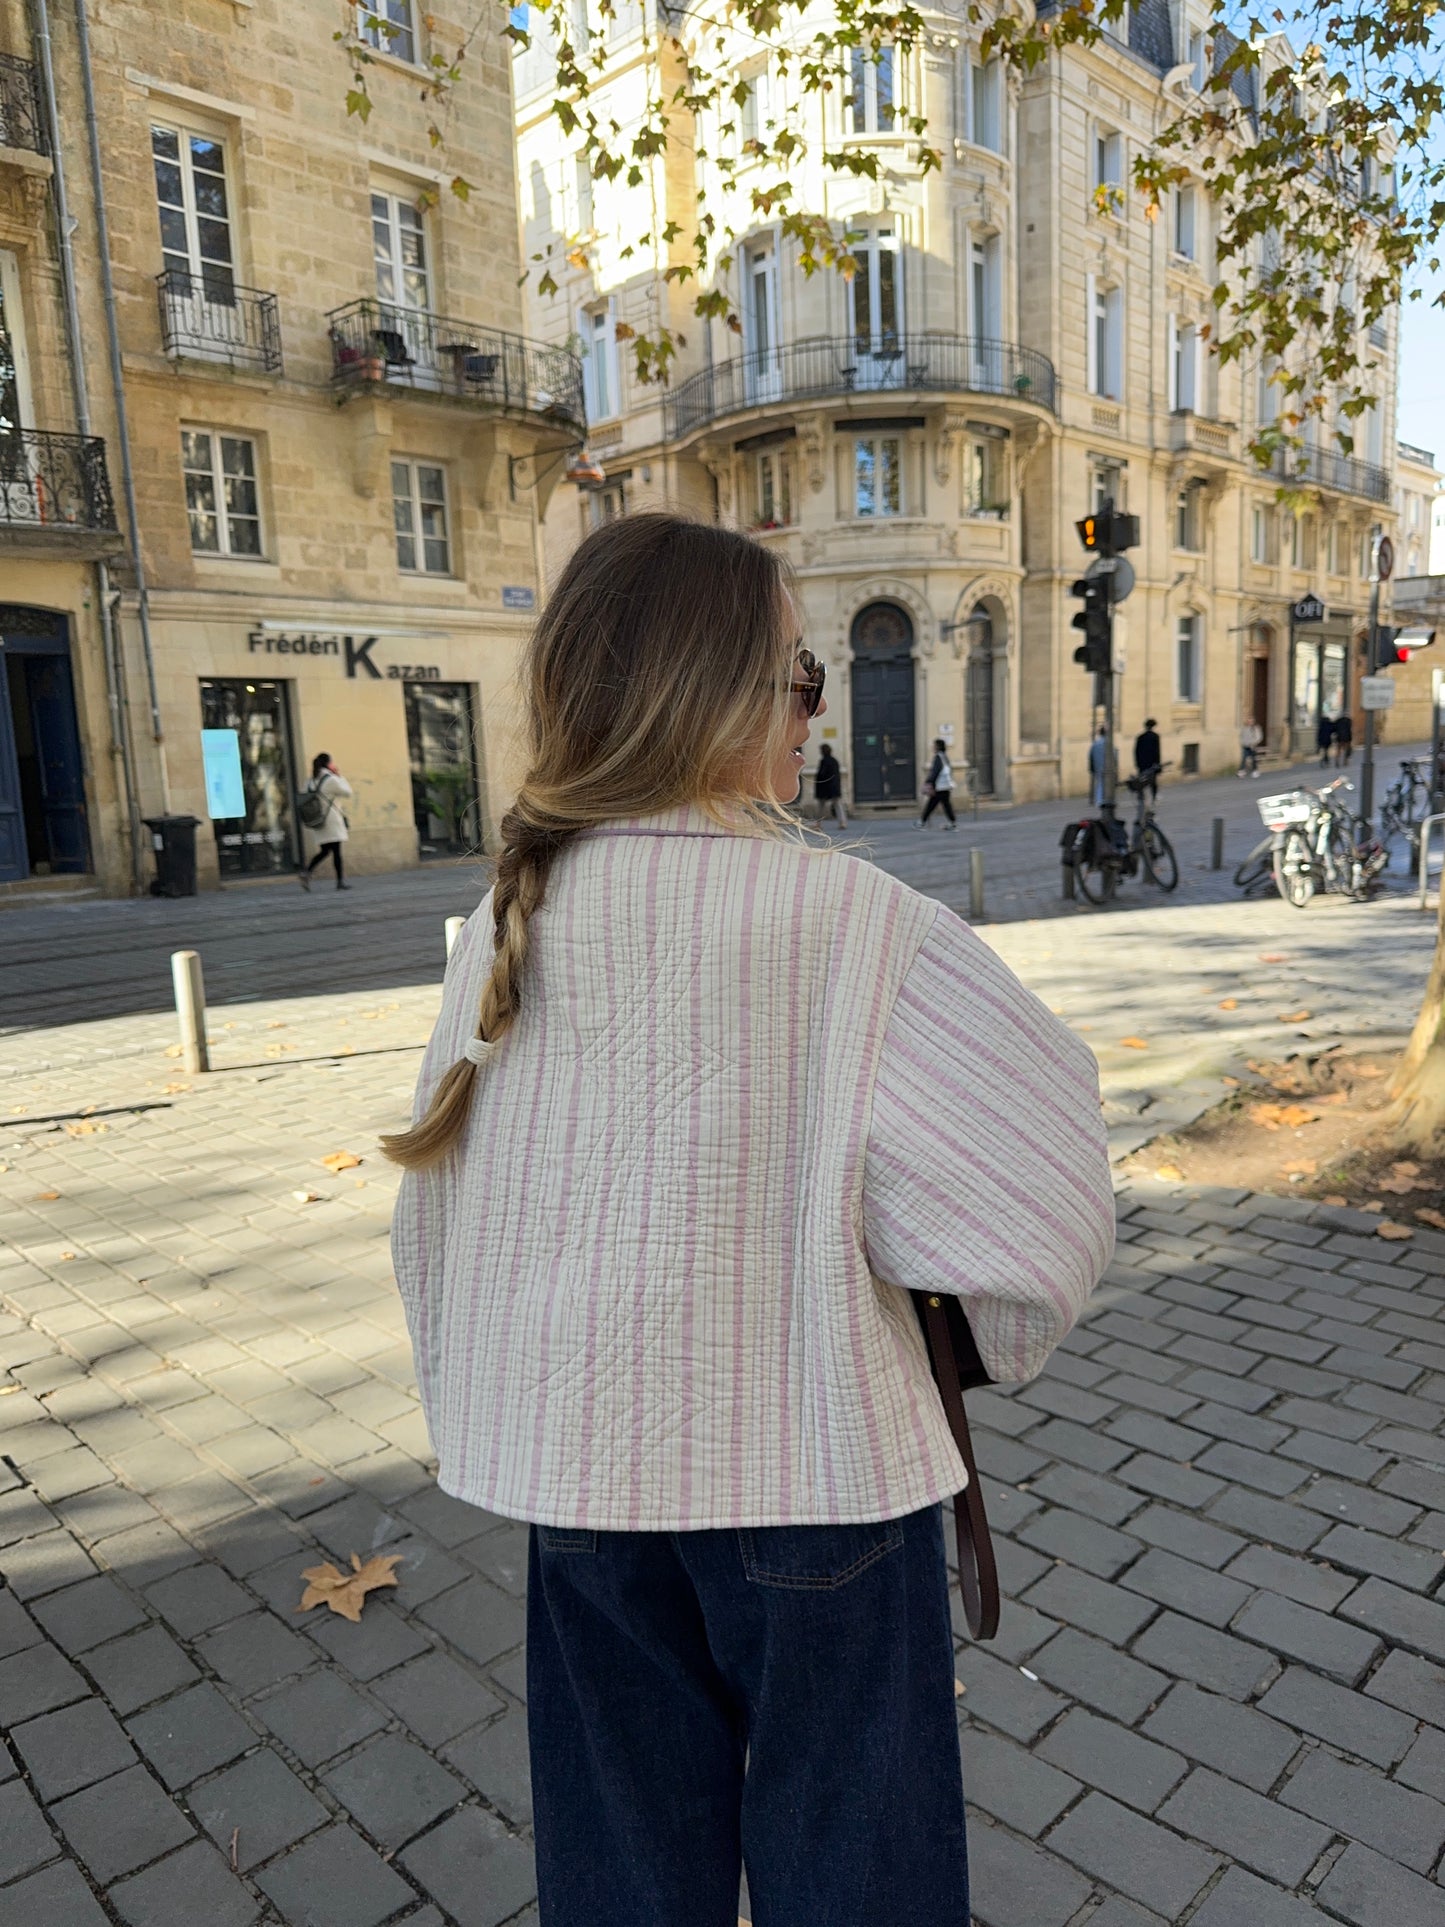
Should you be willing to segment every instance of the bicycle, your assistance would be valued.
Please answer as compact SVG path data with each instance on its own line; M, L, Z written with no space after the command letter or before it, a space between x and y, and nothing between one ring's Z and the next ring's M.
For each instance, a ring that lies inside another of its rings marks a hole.
M1302 789L1258 800L1261 818L1271 831L1271 868L1278 894L1294 907L1303 909L1320 889L1359 900L1373 895L1389 854L1360 818L1345 805L1341 792L1353 792L1353 784L1341 777L1318 790Z
M1148 880L1167 893L1177 888L1179 872L1176 854L1154 817L1148 794L1167 763L1127 778L1126 785L1137 801L1132 826L1122 823L1107 805L1101 817L1083 819L1067 828L1061 841L1084 899L1099 905L1115 896L1120 878L1134 877L1141 867Z
M1380 841L1387 850L1395 835L1402 834L1406 839L1412 864L1418 860L1421 825L1430 808L1431 787L1427 758L1404 758L1401 763L1399 774L1386 792L1380 811Z

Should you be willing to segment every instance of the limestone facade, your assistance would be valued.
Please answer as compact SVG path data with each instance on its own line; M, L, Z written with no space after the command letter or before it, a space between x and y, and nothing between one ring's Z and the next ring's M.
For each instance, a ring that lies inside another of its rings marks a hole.
M581 368L567 351L528 343L521 297L508 43L496 33L473 41L446 112L446 148L439 158L427 131L439 108L421 98L429 50L459 45L461 24L406 0L382 8L398 32L372 35L371 119L347 116L348 38L367 35L367 13L329 0L170 0L163 25L147 0L88 0L88 26L141 574L130 564L118 401L111 376L97 208L87 149L76 0L49 0L59 147L72 216L82 352L94 434L102 438L121 534L104 538L115 617L114 712L108 712L94 561L42 556L47 530L7 527L0 502L0 604L24 604L64 619L77 695L87 871L113 891L150 866L150 836L139 830L140 866L130 856L135 821L167 812L197 816L200 884L290 871L301 846L293 798L319 751L331 752L351 783L349 867L373 872L491 841L514 776L514 665L539 595L538 507L581 434ZM0 250L7 250L30 389L20 404L26 425L74 432L76 405L66 344L50 160L24 174L0 154ZM0 0L0 49L22 64L40 59L28 0ZM450 191L453 173L474 184L466 203ZM239 760L244 811L230 810ZM30 871L51 868L31 842Z
M832 735L855 802L911 807L938 734L981 796L1010 801L1081 793L1094 717L1092 679L1073 663L1072 586L1086 560L1074 524L1107 494L1141 519L1135 588L1115 621L1122 738L1156 717L1175 775L1233 767L1240 724L1256 711L1276 751L1313 728L1313 711L1343 689L1369 597L1361 566L1374 528L1392 528L1396 319L1371 335L1380 399L1347 460L1322 433L1287 501L1246 448L1276 399L1259 366L1221 368L1206 348L1214 270L1209 200L1200 180L1151 221L1128 183L1131 159L1198 82L1209 12L1191 0L1150 0L1130 10L1130 40L1058 53L1022 83L982 58L966 9L927 8L924 44L802 103L776 68L740 48L738 73L764 83L735 130L673 116L674 150L629 187L591 179L556 123L545 23L515 66L520 187L532 330L588 357L589 445L608 476L603 490L559 489L543 525L550 570L598 517L665 502L748 528L785 552L798 580L809 642L828 659ZM750 166L730 189L708 157L791 115L810 135L809 163L794 170L804 205L848 229L855 277L800 273L795 242L749 210ZM647 2L618 13L599 99L606 119L632 124L649 74L666 86ZM663 278L685 256L698 199L740 238L719 272L740 325L695 319L688 286ZM665 320L684 338L666 388L637 381L626 340ZM943 167L924 172L917 141L890 120L893 104L924 113ZM1291 606L1312 591L1324 602L1324 623L1304 646L1292 635ZM822 168L824 145L877 162L872 180ZM671 216L681 238L644 262L636 240ZM559 284L556 295L536 291L541 262Z

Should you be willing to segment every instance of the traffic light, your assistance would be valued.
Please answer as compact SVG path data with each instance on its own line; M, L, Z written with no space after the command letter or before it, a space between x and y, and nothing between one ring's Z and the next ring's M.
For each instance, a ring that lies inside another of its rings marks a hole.
M1111 500L1106 500L1096 512L1079 520L1075 525L1083 547L1091 553L1111 557L1139 544L1140 536L1139 517L1115 510Z
M1109 579L1105 576L1081 578L1072 585L1070 594L1083 599L1084 607L1073 615L1071 626L1084 632L1084 643L1074 651L1074 660L1089 672L1097 674L1106 672L1112 667L1112 623Z
M1397 628L1381 625L1378 634L1378 644L1376 654L1376 671L1382 671L1408 663L1413 653L1432 644L1436 638L1434 631L1419 625L1401 628ZM1362 641L1361 650L1368 670L1369 666L1370 643L1367 635Z

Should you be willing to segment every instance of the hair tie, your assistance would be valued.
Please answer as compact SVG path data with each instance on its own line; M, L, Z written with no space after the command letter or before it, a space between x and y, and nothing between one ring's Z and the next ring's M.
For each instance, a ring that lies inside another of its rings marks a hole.
M491 1054L496 1050L499 1040L488 1040L478 1036L473 1036L467 1040L463 1047L463 1057L475 1065L480 1066L486 1063Z

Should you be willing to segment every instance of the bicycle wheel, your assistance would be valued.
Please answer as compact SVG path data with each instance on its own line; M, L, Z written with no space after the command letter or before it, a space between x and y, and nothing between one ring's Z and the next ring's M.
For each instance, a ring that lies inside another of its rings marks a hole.
M1306 839L1297 831L1291 831L1284 844L1273 852L1273 871L1278 894L1296 908L1305 908L1315 893L1316 881L1311 853Z
M1148 878L1167 893L1176 889L1179 879L1178 863L1173 849L1167 838L1154 822L1145 823L1141 836L1140 851Z
M1085 838L1081 837L1076 845L1074 858L1077 883L1085 898L1093 904L1101 904L1113 897L1117 887L1117 873L1103 837L1096 831Z
M1249 896L1274 887L1274 877L1272 861L1273 837L1267 835L1251 851L1235 870L1233 882Z

